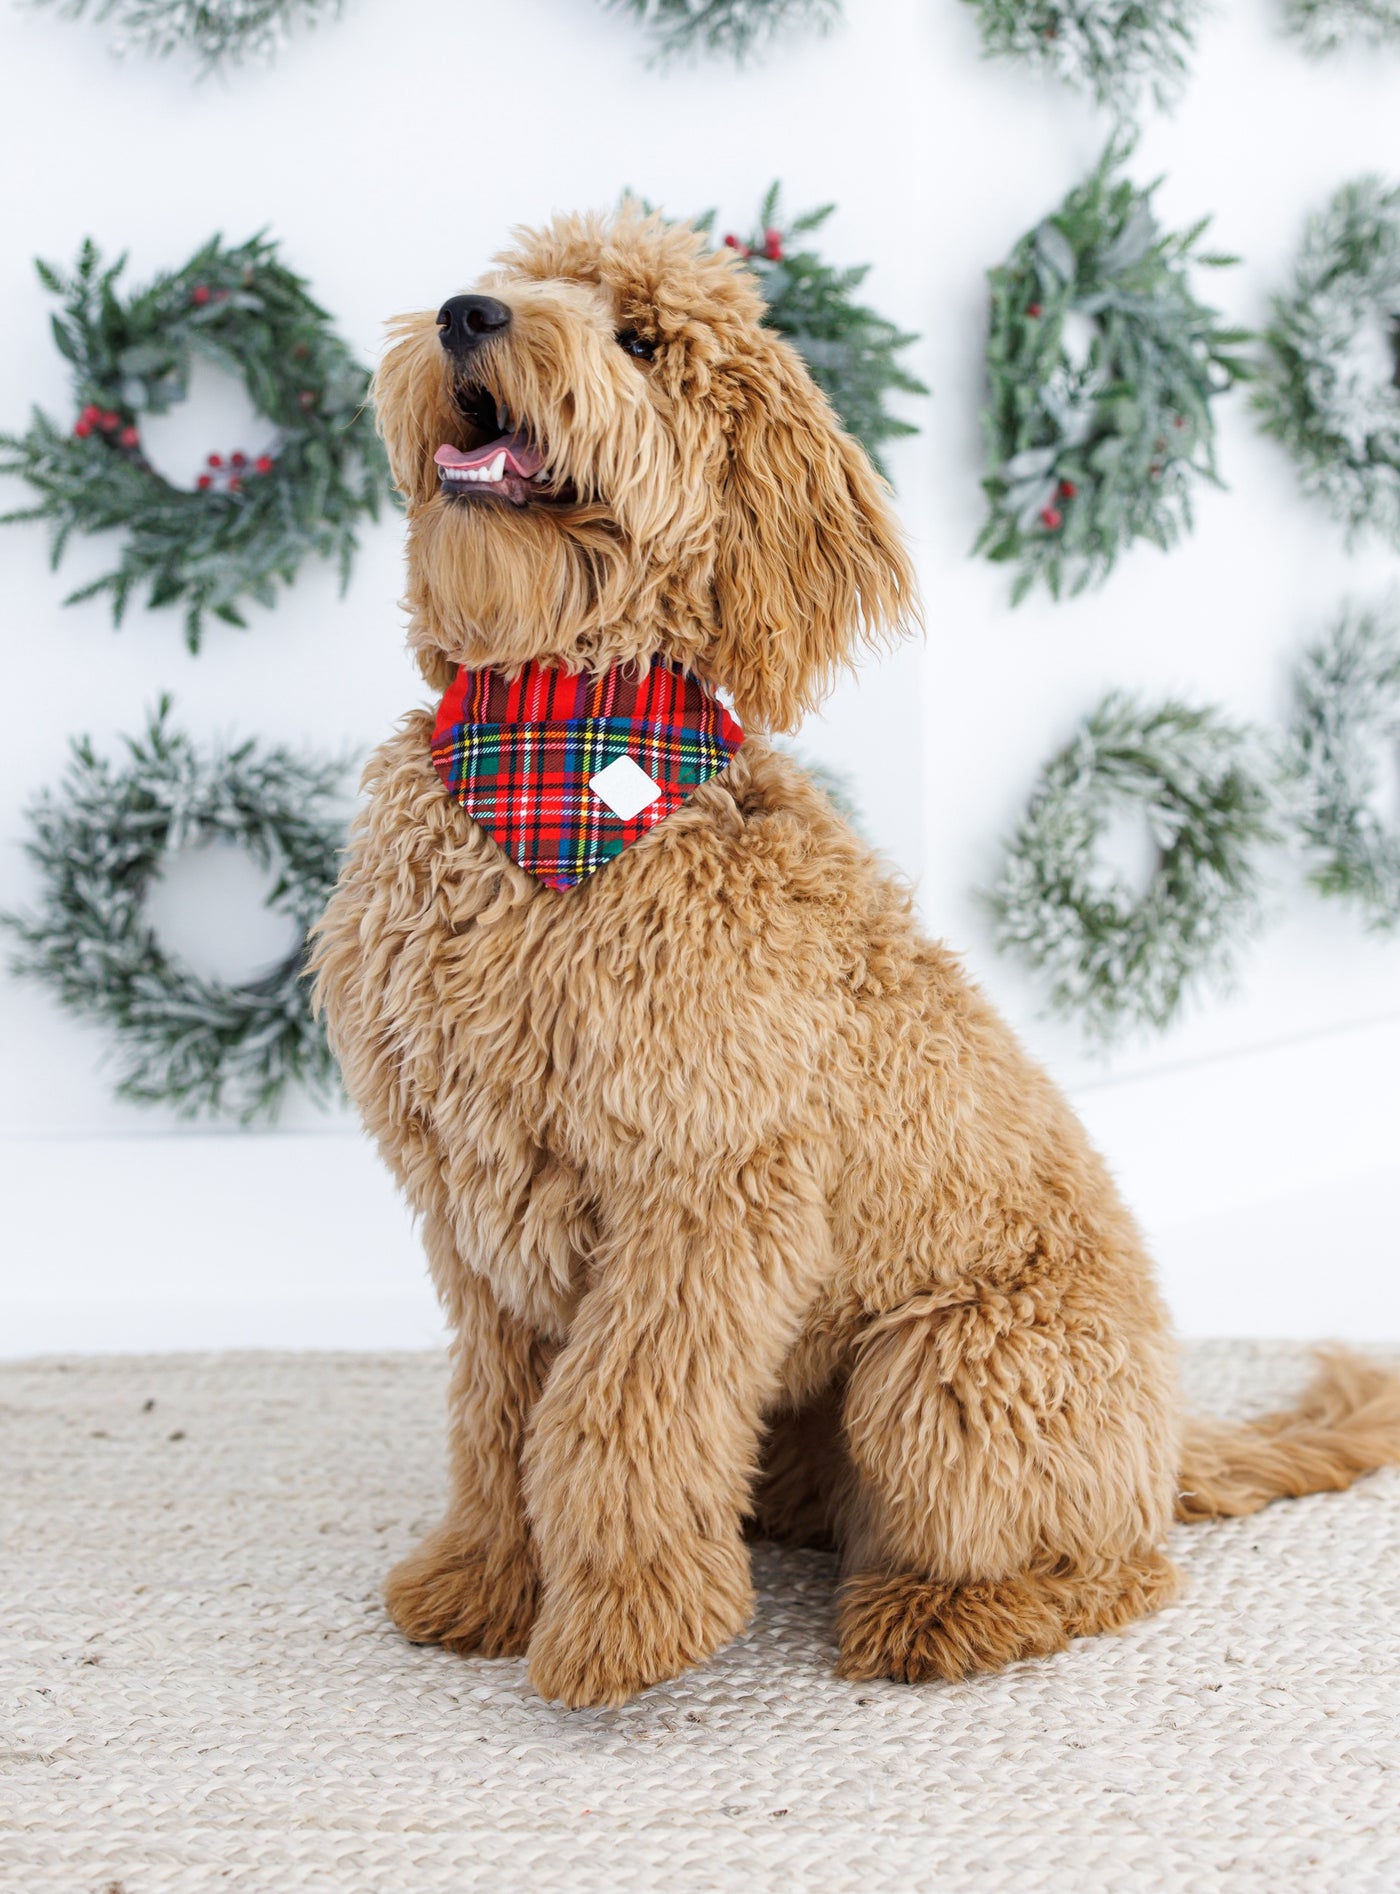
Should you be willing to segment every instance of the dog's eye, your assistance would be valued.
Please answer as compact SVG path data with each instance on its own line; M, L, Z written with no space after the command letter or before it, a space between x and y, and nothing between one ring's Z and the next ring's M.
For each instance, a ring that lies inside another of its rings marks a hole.
M617 343L624 351L637 358L650 361L655 356L655 343L645 338L635 328L623 328L616 336Z

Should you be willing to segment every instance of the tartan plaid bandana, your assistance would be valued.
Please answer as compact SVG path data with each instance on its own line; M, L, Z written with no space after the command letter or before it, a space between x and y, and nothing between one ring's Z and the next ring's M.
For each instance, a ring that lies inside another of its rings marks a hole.
M673 812L700 786L724 770L744 739L742 729L702 682L658 657L644 674L626 662L597 675L573 674L532 660L514 679L492 669L460 671L440 702L431 744L432 761L450 794L517 864L557 890L575 886Z

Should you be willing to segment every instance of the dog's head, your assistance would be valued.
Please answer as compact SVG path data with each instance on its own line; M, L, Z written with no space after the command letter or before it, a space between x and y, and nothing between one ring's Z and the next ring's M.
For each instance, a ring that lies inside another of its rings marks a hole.
M588 668L663 653L731 691L739 718L766 729L791 729L862 640L894 630L915 611L911 574L883 484L837 420L792 347L761 326L762 301L752 278L729 252L712 252L698 233L627 206L616 218L561 218L540 232L523 233L472 292L398 321L375 386L379 424L409 509L411 641L428 681L444 687L457 664L510 666L541 657Z

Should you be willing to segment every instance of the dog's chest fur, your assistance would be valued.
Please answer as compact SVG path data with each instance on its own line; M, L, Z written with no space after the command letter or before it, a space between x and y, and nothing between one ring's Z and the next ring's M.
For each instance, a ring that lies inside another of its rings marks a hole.
M730 768L649 835L574 890L552 891L516 867L445 793L428 757L428 715L415 712L369 766L370 799L318 939L319 992L351 1093L418 1211L447 1223L461 1261L487 1277L503 1304L543 1334L562 1338L600 1246L610 1201L629 1201L637 1179L715 1175L778 1145L801 1153L831 1205L833 1279L813 1287L855 1317L862 1301L887 1299L890 1250L873 1229L866 1173L878 1162L884 1187L903 1168L926 1212L931 1152L910 1145L908 1125L934 1122L906 1109L880 1046L897 1016L906 1051L934 1029L930 981L946 981L944 958L914 933L906 894L884 874L801 770L758 738L749 739ZM871 1098L885 1096L891 1117L871 1130ZM844 1327L833 1304L816 1326Z

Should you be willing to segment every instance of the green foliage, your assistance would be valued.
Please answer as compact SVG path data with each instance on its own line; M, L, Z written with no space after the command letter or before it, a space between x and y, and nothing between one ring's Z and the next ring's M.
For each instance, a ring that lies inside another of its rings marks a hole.
M1272 321L1265 334L1269 362L1255 398L1265 431L1281 441L1296 461L1304 490L1320 499L1354 538L1368 528L1400 550L1400 253L1400 189L1373 175L1343 185L1322 213L1309 218L1290 290L1274 299ZM1378 366L1363 354L1368 335L1388 340L1390 360Z
M1385 47L1400 42L1400 0L1286 0L1285 12L1289 30L1302 40L1306 51L1313 56L1325 55L1346 46L1355 45Z
M122 53L132 46L162 57L182 48L192 50L206 68L250 58L270 59L285 43L293 26L318 23L339 13L342 0L36 0L37 4L56 5L62 17L75 18L88 15L115 28L114 50Z
M1041 579L1055 598L1104 581L1124 548L1141 537L1167 550L1191 524L1191 491L1197 479L1216 481L1212 403L1219 393L1252 372L1238 352L1249 332L1223 327L1216 312L1195 300L1186 265L1225 265L1235 259L1196 251L1207 220L1177 235L1162 231L1151 209L1155 185L1142 190L1116 174L1123 154L1111 146L1096 169L1053 214L1020 240L1006 263L990 272L991 314L987 353L989 399L983 417L990 472L984 483L990 513L973 550L1016 567L1013 603ZM1086 356L1076 360L1066 345L1066 328L1078 318L1091 336Z
M827 32L841 17L841 0L608 0L608 4L630 12L648 29L663 59L702 50L729 56L741 63L791 30L804 26L816 32Z
M998 947L1013 951L1048 981L1051 1008L1079 1020L1088 1039L1107 1044L1135 1029L1164 1030L1176 1019L1191 988L1200 980L1228 977L1238 943L1256 928L1262 915L1261 849L1277 838L1271 784L1251 733L1226 721L1218 711L1170 701L1152 709L1114 692L1085 720L1070 743L1046 766L1006 855L999 884L990 896ZM1126 808L1141 811L1158 856L1148 890L1139 897L1094 856L1113 815Z
M1295 678L1295 707L1287 751L1288 767L1303 792L1297 828L1311 860L1309 879L1320 892L1356 904L1373 930L1390 933L1400 929L1400 827L1394 811L1386 820L1375 806L1384 753L1400 758L1400 616L1393 605L1388 610L1345 610L1328 637L1305 653Z
M324 1097L336 1090L336 1069L321 1027L313 1017L304 969L306 932L323 911L336 878L344 828L333 812L345 764L247 744L206 759L168 722L169 702L163 699L141 739L127 739L128 759L118 767L99 757L85 738L73 744L68 771L56 790L39 798L30 810L32 836L25 848L44 879L38 914L0 917L21 943L12 970L44 983L64 1007L115 1032L119 1051L119 1097L171 1105L180 1116L232 1116L244 1122L274 1116L287 1088L295 1082ZM144 918L146 897L163 866L181 850L218 836L238 843L277 878L267 904L292 918L303 939L291 956L265 977L237 987L205 981L165 953Z
M978 14L985 53L1021 59L1087 93L1122 116L1130 114L1146 92L1162 107L1172 104L1183 86L1199 20L1204 10L1203 0L971 0Z
M856 294L869 272L868 264L843 269L827 264L815 250L797 241L820 227L836 208L830 204L786 220L781 216L780 187L775 182L762 201L756 229L745 239L726 237L756 276L768 307L764 323L785 337L801 354L814 380L827 395L845 428L863 445L876 466L885 472L879 450L885 441L917 433L917 428L888 411L887 401L894 391L924 396L929 390L897 360L899 353L917 340L858 300Z
M269 607L310 553L334 559L347 580L360 518L374 515L391 486L367 404L368 379L299 280L277 260L275 246L260 236L232 248L213 238L185 266L124 301L115 288L126 259L104 267L92 241L85 242L71 278L41 262L40 281L64 303L53 321L54 341L72 368L79 420L62 427L35 409L28 433L0 436L0 471L21 475L38 493L38 504L3 515L4 520L43 519L51 528L54 566L72 534L119 530L125 535L114 569L72 594L68 602L106 594L118 625L134 592L150 606L182 605L188 645L197 650L206 615L241 627L247 600ZM155 471L139 445L139 416L166 411L184 397L196 353L241 376L253 403L277 428L278 445L268 467L208 491L177 489Z

